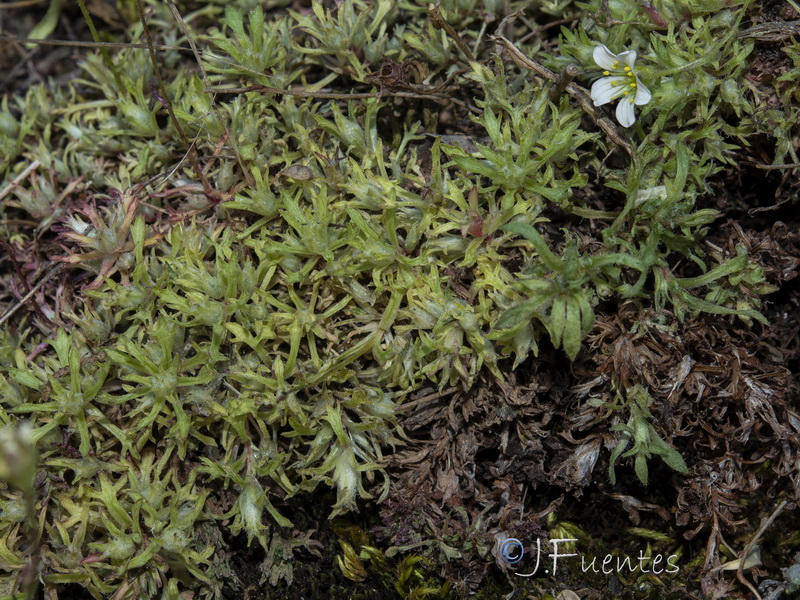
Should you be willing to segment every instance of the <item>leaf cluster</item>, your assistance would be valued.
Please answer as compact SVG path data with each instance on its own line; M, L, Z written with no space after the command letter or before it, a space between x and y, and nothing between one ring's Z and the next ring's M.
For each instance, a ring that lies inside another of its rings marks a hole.
M630 163L605 159L610 146L574 102L495 57L465 65L453 40L425 20L426 6L403 2L346 0L332 10L315 1L310 12L270 13L250 2L212 3L186 20L204 25L201 73L172 50L164 54L171 108L202 159L200 172L184 164L185 148L150 81L154 77L147 53L132 48L117 54L111 66L93 54L81 61L81 75L62 87L39 85L3 102L0 120L0 177L17 179L31 160L41 165L13 184L0 210L0 233L34 264L41 233L51 255L96 277L47 313L56 323L55 331L27 313L0 329L0 420L11 427L27 419L43 476L38 490L46 584L82 584L97 599L124 588L133 596L179 597L179 587L217 596L228 565L214 551L224 537L240 535L269 555L264 580L291 579L292 552L305 541L291 537L293 507L327 488L335 489L331 517L385 497L389 485L383 451L402 440L401 405L408 394L425 386L470 388L482 372L502 379L501 359L513 356L515 367L540 350L543 335L575 361L606 300L664 313L664 319L728 318L764 322L762 297L772 291L762 267L743 246L726 250L707 243L718 212L702 205L711 190L706 182L758 131L776 132L778 160L795 157L798 45L786 45L795 66L774 83L785 108L766 108L744 92L753 43L737 36L750 3L659 3L670 24L665 30L636 24L638 2L610 1L607 28L591 18L602 3L587 2L576 30L562 30L557 49L536 56L552 67L578 61L588 83L594 45L639 50L643 78L655 95L629 136L636 150ZM385 58L422 63L421 78L452 77L460 92L453 122L421 101L385 96L345 101L314 99L321 88L365 86ZM626 411L611 458L610 477L619 459L632 457L638 478L646 484L652 455L681 473L687 466L652 424L651 399L643 385L632 385L608 409ZM4 489L0 560L9 570L22 570L30 554L19 531L27 510L20 490ZM483 60L485 29L502 2L443 1L443 16L459 23ZM204 89L216 85L304 86L308 98L252 91L216 98ZM153 33L170 44L184 42L162 5L154 6ZM398 591L426 588L415 558L398 564ZM454 559L466 546L444 537L414 542ZM343 565L357 576L359 562L384 560L365 548L365 557L344 549ZM567 14L563 1L541 5L546 14ZM219 195L205 193L200 173Z

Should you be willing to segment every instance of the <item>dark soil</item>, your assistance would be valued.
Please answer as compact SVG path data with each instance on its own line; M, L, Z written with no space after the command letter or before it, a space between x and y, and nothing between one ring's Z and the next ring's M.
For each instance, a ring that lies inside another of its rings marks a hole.
M219 563L231 568L231 587L221 590L221 598L352 598L377 599L402 598L378 569L358 583L345 578L336 563L341 541L380 548L409 547L408 554L424 554L426 574L448 582L456 598L535 598L567 588L583 598L754 598L733 570L714 569L715 562L733 560L752 540L761 548L761 564L741 575L766 598L778 598L784 587L781 570L800 560L800 518L796 509L800 491L800 251L800 169L768 170L756 167L771 162L773 140L764 134L739 153L737 166L729 166L707 183L713 191L702 202L722 213L706 240L710 251L745 245L777 290L769 296L763 311L770 325L746 325L739 319L707 316L678 325L670 313L643 315L631 306L611 301L597 307L595 325L576 362L543 341L538 355L511 371L512 359L503 361L504 382L485 372L471 388L424 389L408 400L400 424L409 441L395 452L386 451L392 491L382 504L364 503L360 513L335 526L326 519L332 499L318 493L300 507L287 503L275 506L294 521L298 531L312 531L318 552L297 553L292 585L259 583L267 554L243 536L220 540ZM690 471L679 475L656 457L648 460L650 485L641 486L628 459L617 461L615 486L610 482L608 461L617 436L586 399L613 400L603 384L615 376L645 383L660 394L653 410L655 428L681 453ZM512 573L531 571L538 539L545 555L553 537L578 537L584 557L620 554L636 558L641 551L678 556L679 577L583 572L579 559L562 561L557 576L518 577ZM30 52L18 43L0 42L0 93L21 94L35 81L69 78L82 49L41 46ZM749 77L755 85L767 85L792 66L778 41L757 41ZM5 34L22 36L44 15L45 4L0 12L0 26ZM55 38L90 40L76 3L66 3ZM507 536L525 543L526 558L514 568L495 558L498 544ZM452 294L462 296L471 285L471 272L454 269L450 274ZM764 2L759 16L764 24L785 18L781 2ZM598 195L617 193L591 184L578 194L602 207L614 204ZM59 600L85 597L78 586L66 583L58 588ZM452 132L463 132L464 115L450 114ZM574 219L567 225L579 235L594 225ZM12 259L0 262L4 279L13 274ZM694 276L691 265L674 265L679 276ZM55 294L61 279L46 286L45 293ZM118 17L107 14L106 25L112 28ZM772 515L776 520L760 531Z

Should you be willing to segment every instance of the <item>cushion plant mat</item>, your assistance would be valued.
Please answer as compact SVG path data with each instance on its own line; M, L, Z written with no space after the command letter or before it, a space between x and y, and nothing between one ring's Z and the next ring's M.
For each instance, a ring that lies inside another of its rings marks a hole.
M800 587L800 423L798 403L800 119L800 10L796 2L607 0L530 2L444 0L439 4L384 0L175 2L4 2L0 18L0 596L48 599L411 598L764 598L790 598Z

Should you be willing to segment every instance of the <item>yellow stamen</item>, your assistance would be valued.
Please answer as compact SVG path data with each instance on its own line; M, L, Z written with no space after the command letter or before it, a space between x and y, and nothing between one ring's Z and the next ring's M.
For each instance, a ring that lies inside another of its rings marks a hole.
M635 88L636 87L636 83L631 83L630 86L631 87Z
M615 69L618 67L618 61L616 61L612 64L612 68Z
M609 71L603 71L603 75L607 76L611 74L610 73Z
M633 103L634 103L635 99L636 98L630 98L630 102Z
M623 95L628 95L629 92L627 90L623 92Z
M616 80L612 80L611 84L612 86L616 86L618 82Z
M627 71L631 71L631 68L628 66L627 66L623 68L625 69L623 70Z

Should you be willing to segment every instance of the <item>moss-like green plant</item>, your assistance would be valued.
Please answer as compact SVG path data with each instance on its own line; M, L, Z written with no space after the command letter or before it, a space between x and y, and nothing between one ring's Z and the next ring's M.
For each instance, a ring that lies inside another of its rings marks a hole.
M618 134L632 152L614 152L614 137L597 124L607 106L589 114L573 94L495 54L490 36L506 5L497 1L447 0L437 7L477 58L469 63L453 37L427 19L427 5L404 2L345 0L329 8L314 0L309 11L244 1L207 3L177 27L167 4L149 1L149 28L158 41L168 97L154 91L152 62L141 47L120 51L111 66L94 53L83 57L79 76L59 87L40 84L3 101L0 113L0 234L18 256L1 262L17 276L10 288L20 299L44 249L55 260L93 275L89 282L68 269L54 300L37 295L0 328L0 417L8 449L25 441L42 475L35 490L29 467L15 470L10 449L0 473L13 486L0 489L0 563L10 571L32 573L47 585L81 584L94 598L216 598L243 590L225 546L242 542L264 551L259 583L290 584L295 550L315 543L292 529L309 525L291 507L336 492L321 514L336 517L387 497L391 482L383 452L402 441L401 406L410 393L426 387L470 389L481 378L498 378L544 348L578 361L595 324L616 301L640 315L655 310L668 322L730 317L752 327L765 323L763 297L775 290L752 248L711 244L716 179L758 135L775 143L773 165L797 160L799 44L787 40L783 49L792 64L772 82L777 103L760 98L747 74L758 31L743 31L754 2L577 2L539 2L537 11L575 24L559 32L544 25L530 43L512 19L503 24L522 52L554 70L576 63L582 87L602 76L591 57L595 46L638 51L637 73L653 94L634 126ZM403 598L447 597L449 590L426 576L433 562L488 558L482 522L460 506L453 510L471 538L426 530L431 537L384 549L342 539L341 572L353 581L378 571ZM613 401L592 406L611 415L610 478L618 462L632 456L637 478L647 484L649 459L656 455L679 474L688 470L675 440L653 420L655 400L642 384L611 373ZM175 49L192 32L202 69ZM178 126L191 138L200 166L188 168ZM374 74L396 64L403 71L390 86ZM34 548L19 535L23 523L40 538Z
M611 427L612 431L622 431L622 436L609 457L609 477L613 485L616 481L615 467L619 458L634 457L635 472L642 484L648 485L648 471L647 460L654 455L658 456L671 468L681 473L686 473L688 469L681 455L663 440L651 423L652 416L649 409L653 401L646 389L636 383L623 393L619 390L614 404L596 404L600 408L615 410L625 407L630 414L626 424L616 424ZM634 446L628 449L632 441Z

